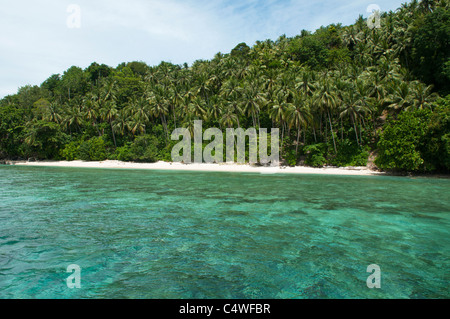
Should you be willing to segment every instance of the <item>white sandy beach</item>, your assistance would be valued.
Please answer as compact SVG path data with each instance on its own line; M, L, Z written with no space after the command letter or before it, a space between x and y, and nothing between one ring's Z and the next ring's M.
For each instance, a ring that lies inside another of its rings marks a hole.
M356 167L336 168L332 167L320 168L315 168L303 166L291 167L262 167L247 165L242 165L233 163L213 164L200 164L194 163L188 164L163 162L149 163L136 163L107 160L98 162L72 161L38 162L16 162L15 165L26 166L39 166L62 167L97 168L122 169L138 169L161 170L203 171L222 172L243 172L267 174L317 174L340 175L358 175L362 176L373 175L381 175L385 173L371 170L366 167Z

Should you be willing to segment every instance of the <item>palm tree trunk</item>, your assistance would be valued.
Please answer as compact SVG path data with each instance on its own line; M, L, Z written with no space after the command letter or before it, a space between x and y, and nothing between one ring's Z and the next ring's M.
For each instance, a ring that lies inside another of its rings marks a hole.
M322 115L320 115L320 120L319 131L319 135L322 137L323 136L322 131Z
M335 140L333 132L332 121L331 123L331 118L329 110L328 109L328 113L330 125L330 130L332 135L333 141L335 152L336 153L337 153L337 149Z
M110 119L110 124L113 137L114 144L117 149L117 147L115 135L113 128L112 122Z
M357 129L353 115L352 116L352 120L355 132L356 138L356 140L359 147L359 139Z
M173 115L174 121L174 128L177 128L176 121L175 106L172 106Z
M99 138L100 137L102 136L100 130L98 128L96 121L95 122L94 120L93 125L96 129L98 134L99 134Z
M359 122L360 126L360 136L361 146L363 144L362 137L362 129L361 118L360 120L360 124Z
M165 114L161 113L160 118L161 118L161 122L163 126L164 130L166 134L167 139L168 139L167 124L165 122L164 115Z

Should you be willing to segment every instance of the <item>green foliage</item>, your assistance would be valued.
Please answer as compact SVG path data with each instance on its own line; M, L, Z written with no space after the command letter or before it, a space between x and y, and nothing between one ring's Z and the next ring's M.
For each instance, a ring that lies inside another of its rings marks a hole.
M18 107L26 110L30 110L33 106L34 102L38 100L42 96L42 92L40 88L41 87L35 86L26 85L26 86L19 88L17 96L17 103L16 103Z
M250 51L250 49L246 43L239 43L231 52L231 56L237 57L244 58L247 56Z
M112 76L114 80L117 84L117 90L116 94L117 102L122 105L128 104L132 97L137 96L142 96L144 92L144 85L139 75L136 75L130 67L126 66L125 67L119 68L113 72Z
M158 159L158 160L162 161L171 162L172 160L172 154L171 156L172 149L176 144L176 142L174 141L170 141L170 142L166 144L162 149L161 147L159 152Z
M439 161L439 165L443 167L448 171L450 171L450 133L446 133L448 134L443 135L441 139L442 144L441 148L441 152L443 155L442 159L443 160Z
M334 166L342 167L351 166L366 166L368 160L369 154L368 150L361 147L353 141L348 139L344 139L343 141L339 140L336 141L338 151L336 155L330 160L330 164Z
M84 95L87 91L88 87L88 79L87 75L80 67L73 66L65 72L61 78L60 85L59 84L60 90L58 93L62 94L70 100L75 97Z
M390 120L383 133L378 144L379 150L379 155L376 161L377 165L384 169L397 169L405 171L441 171L450 170L450 96L446 96L448 98L437 101L435 111L423 110L402 113L397 120Z
M435 84L437 88L447 93L450 93L450 74L448 68L448 64L450 60L450 12L449 8L443 8L439 7L432 12L416 20L416 24L412 34L413 43L412 48L412 68L415 74L428 83Z
M139 61L135 61L127 64L127 68L128 66L134 73L136 75L143 77L150 71L150 67L144 62Z
M130 150L130 144L132 143L128 143L128 144L121 147L118 147L115 152L115 159L119 160L120 161L132 161L133 159L133 157Z
M130 147L129 150L129 154L132 160L138 162L154 162L158 160L158 140L155 136L151 135L145 135L141 136L138 136Z
M54 96L57 91L60 84L60 82L61 78L59 74L55 74L51 76L41 84L41 88L49 93L50 96Z
M305 146L304 148L304 152L306 156L305 164L309 166L316 167L322 167L327 164L326 155L327 145L324 143L318 143L320 144L316 144Z
M60 156L64 159L68 161L72 161L78 159L80 146L80 142L78 141L73 141L68 144L66 144L64 148L60 151Z
M288 165L292 167L297 165L298 157L296 153L295 149L290 149L285 152L283 157Z
M436 170L443 171L447 170L450 171L450 94L444 99L442 98L435 103L436 106L430 119L428 129L422 144L421 153L430 170Z
M25 131L24 130L26 147L25 148L24 155L28 157L34 157L40 159L59 159L59 150L66 142L68 138L66 134L61 131L61 127L56 123L50 122L43 120L36 120L26 124Z
M315 35L317 39L321 42L329 49L340 47L341 43L340 31L342 27L339 23L339 25L332 24L327 27L322 26L322 27L317 30L316 29Z
M281 151L280 155L282 160L283 159L286 163L286 164L290 166L294 166L297 164L298 160L298 155L294 147L292 147L293 143L291 138L288 136L284 136L282 143ZM271 137L272 136L268 135L267 145L270 150ZM270 156L270 152L268 152L269 157ZM248 145L245 147L248 148ZM259 142L258 140L258 144L259 146Z
M23 136L22 132L26 123L24 117L24 110L20 109L13 105L9 104L0 108L0 158L10 157L13 158L21 156L19 148L21 144L21 140Z
M327 49L323 43L315 37L311 36L307 36L302 38L297 39L292 42L289 48L289 52L291 55L294 61L298 61L307 65L314 69L325 67L327 64L328 53Z
M329 67L338 66L342 64L349 64L351 61L350 55L350 51L346 48L340 48L338 49L333 49L329 50L327 59L327 63Z
M98 63L94 62L85 70L87 74L88 79L95 84L99 82L97 81L103 78L106 78L111 74L112 70L110 67L104 64L99 65Z
M105 143L102 137L94 137L90 139L81 143L78 150L78 158L82 160L89 161L99 161L106 160L108 156L107 157L107 152Z
M426 135L431 113L429 110L419 110L412 112L404 112L400 114L397 120L391 118L385 128L378 144L379 154L375 162L381 169L396 169L406 171L419 171L426 170L426 166L420 150L423 146L425 134Z

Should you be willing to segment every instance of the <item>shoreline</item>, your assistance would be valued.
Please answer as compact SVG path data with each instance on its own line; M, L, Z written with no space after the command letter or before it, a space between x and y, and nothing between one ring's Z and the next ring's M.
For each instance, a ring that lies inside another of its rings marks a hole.
M309 174L332 175L370 176L381 175L388 175L387 173L372 170L366 167L334 167L316 168L304 166L288 167L281 166L273 167L255 166L247 164L225 163L220 164L196 163L187 164L164 162L160 161L155 163L146 163L124 162L113 160L107 160L103 161L45 161L39 162L17 161L6 161L6 164L12 165L25 166L58 167L81 168L98 168L121 169L134 169L157 170L189 171L224 172L238 172L268 174Z

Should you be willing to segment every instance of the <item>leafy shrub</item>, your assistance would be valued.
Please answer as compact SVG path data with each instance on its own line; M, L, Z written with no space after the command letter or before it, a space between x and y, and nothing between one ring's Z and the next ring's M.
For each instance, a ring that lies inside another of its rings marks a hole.
M375 162L380 168L387 169L397 169L405 171L450 171L450 96L438 100L435 104L433 113L429 110L419 110L411 112L404 112L400 114L397 120L390 119L386 125L383 133L378 144L379 150L379 155Z
M367 150L362 148L357 144L355 142L348 139L344 139L343 141L339 140L336 141L337 145L337 149L338 151L335 157L332 158L330 162L332 165L341 167L350 166L366 166L368 161L369 153Z
M41 120L34 121L27 123L27 124L24 130L25 135L25 139L24 139L26 147L24 152L27 157L34 157L38 159L58 159L60 154L58 150L66 144L68 139L67 135L61 131L61 127L57 124L52 122L48 122Z
M129 144L117 148L114 155L115 159L119 160L120 161L132 161L133 159L133 157L131 153L130 148L131 143L127 143Z
M420 151L427 167L432 170L437 170L441 171L450 170L450 94L444 99L440 99L436 102L436 106L432 115L431 116L427 132L421 145Z
M316 167L322 167L327 164L327 161L325 157L326 155L327 144L321 143L320 144L316 144L307 146L304 147L304 151L306 155L305 164L309 166Z
M158 160L169 162L173 161L172 160L172 156L171 152L173 147L175 144L176 143L168 143L164 148L160 150L158 157Z
M80 142L76 141L74 141L67 144L65 145L64 150L63 148L60 152L60 156L64 159L68 161L72 161L77 159L78 157L79 150L80 146Z
M105 143L102 137L94 137L89 140L82 142L79 148L78 154L79 159L89 161L101 161L107 159L107 153Z
M359 153L355 154L356 155L352 157L352 161L349 164L349 166L366 166L368 162L368 157L369 159L370 153L368 147L364 148L366 149L361 149Z
M124 156L128 156L132 160L139 162L154 162L158 160L158 140L155 136L151 135L144 135L142 136L138 136L133 143L129 148L129 156L126 152L126 148L124 151Z
M422 110L411 112L404 112L399 115L398 120L389 119L378 144L379 154L375 162L377 166L383 169L397 169L407 171L416 171L425 170L424 162L420 150L423 139L426 133L431 111Z
M285 150L283 157L287 164L292 167L295 166L296 166L298 159L297 155L295 151L295 150L290 149L286 151Z

